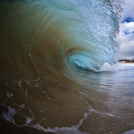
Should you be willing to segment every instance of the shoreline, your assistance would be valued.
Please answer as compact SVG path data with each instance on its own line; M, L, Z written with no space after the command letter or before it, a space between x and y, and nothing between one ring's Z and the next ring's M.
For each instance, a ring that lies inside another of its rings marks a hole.
M119 62L121 63L134 64L134 60L122 59L120 59Z

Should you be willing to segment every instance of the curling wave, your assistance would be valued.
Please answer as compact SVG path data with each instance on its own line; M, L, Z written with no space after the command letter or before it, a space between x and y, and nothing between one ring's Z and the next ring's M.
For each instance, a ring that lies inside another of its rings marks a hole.
M124 99L123 93L131 93L133 86L133 74L130 69L134 67L129 68L128 77L125 76L124 70L117 73L118 74L109 72L113 70L116 62L116 52L118 47L115 41L115 38L118 31L118 19L119 15L117 12L119 5L116 0L12 0L0 0L0 7L0 75L0 122L6 125L2 128L0 128L0 133L18 133L22 134L27 133L37 134L42 132L47 133L58 133L56 134L75 133L81 134L88 133L120 133L132 129L133 131L133 118L131 113L126 113L123 107L125 103L127 110L129 107L131 112L133 112L132 106L129 102L133 103L134 101L133 97ZM125 78L127 85L129 82L131 86L126 85L123 81Z
M118 27L116 16L113 11L112 7L109 1L101 0L103 1L94 0L96 1L90 0L77 0L67 1L69 0L59 1L60 0L52 1L42 1L44 0L37 1L33 1L27 0L29 1L22 2L18 1L14 3L10 3L11 6L8 6L9 11L5 12L6 16L10 10L15 10L10 17L14 17L14 12L17 13L18 18L14 18L11 23L12 27L14 27L14 31L11 30L12 34L17 34L14 32L18 32L16 39L21 40L22 36L24 37L21 47L19 44L15 44L20 50L16 51L24 51L25 48L25 55L30 53L33 57L33 51L41 55L44 61L44 65L52 64L54 65L61 66L68 70L68 67L72 69L81 70L91 70L95 71L99 70L103 64L107 62L112 64L116 61L114 57L117 47L114 40ZM16 46L13 46L14 50ZM9 28L5 23L6 27ZM17 24L13 23L17 22Z

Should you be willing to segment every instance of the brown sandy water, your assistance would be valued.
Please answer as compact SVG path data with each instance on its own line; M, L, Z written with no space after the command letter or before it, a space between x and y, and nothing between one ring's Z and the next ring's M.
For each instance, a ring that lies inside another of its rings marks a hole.
M116 66L106 66L100 71L96 72L86 68L82 69L83 65L79 66L80 63L84 64L85 59L75 59L75 65L79 65L77 66L71 65L69 59L66 59L70 53L74 53L78 50L89 52L91 53L95 63L100 63L96 68L102 64L101 61L92 55L97 54L100 56L101 52L99 52L97 46L92 47L87 51L88 47L83 43L87 39L86 32L79 29L79 25L84 22L78 17L74 18L75 12L73 15L69 12L61 17L59 11L52 12L54 11L47 8L51 5L45 3L42 7L41 3L25 4L19 1L14 3L8 2L1 2L0 5L0 82L0 134L8 134L12 133L17 134L41 134L45 133L70 134L82 134L86 133L95 134L121 134L127 131L134 129L134 65L120 64ZM66 8L64 2L62 7ZM90 42L94 43L93 38ZM67 22L69 16L70 21ZM59 14L56 17L55 14Z

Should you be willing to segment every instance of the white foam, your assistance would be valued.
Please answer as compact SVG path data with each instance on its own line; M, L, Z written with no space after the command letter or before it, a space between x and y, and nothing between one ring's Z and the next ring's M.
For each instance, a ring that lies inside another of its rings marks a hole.
M94 109L89 104L84 98L82 98L86 103L88 105L89 108L89 112L88 113L84 113L83 119L80 119L84 121L86 119L87 119L88 115L91 114L93 111L94 113L101 114L101 115L106 115L106 116L114 117L115 115L112 114L112 113L102 112ZM81 124L79 126L81 126ZM84 119L84 120L83 119Z
M134 64L126 63L118 63L111 65L108 63L104 63L104 64L101 68L100 70L103 71L118 71L128 69L128 67L134 67Z
M134 128L133 130L127 131L122 134L134 134Z
M33 85L35 86L34 87L38 88L39 86L39 84L37 83Z
M122 63L118 64L118 71L121 71L130 69L134 69L134 64L128 63Z
M83 124L84 120L88 119L86 118L95 110L92 110L92 107L90 110L90 106L88 103L89 107L88 111L83 114L83 118L79 120L78 124L70 126L71 127L59 127L49 128L45 128L39 124L40 123L31 126L29 127L33 127L39 130L41 130L45 132L52 132L58 134L88 134L90 133L81 132L79 129L82 124Z
M27 88L25 91L25 96L28 97Z
M17 106L21 109L20 110L24 109L25 105L26 104L22 104L20 105Z
M19 87L23 88L22 87L22 80L21 78L18 82Z
M12 98L13 96L13 94L7 91L7 96L8 98Z
M86 118L90 115L88 114L91 114L91 111L87 112L89 113L84 113L83 117L79 122L77 125L75 125L78 129L83 123L85 119L88 119Z
M26 124L30 124L34 119L34 117L32 118L26 117Z
M104 64L101 68L100 70L103 71L108 71L112 72L113 71L117 71L119 66L119 63L118 63L111 65L108 63L104 63Z
M82 96L88 97L87 94L83 93L84 92L79 92L79 94L84 95Z
M15 109L10 107L9 105L8 107L8 112L7 113L3 113L3 118L7 121L12 122L14 125L15 122L13 118L15 116L16 112L16 110Z
M58 128L60 127L50 128L45 128L39 124L38 124L31 126L39 130L41 130L45 132L52 132L58 134L88 134L84 132L82 132L75 127L75 126L68 127L64 127Z

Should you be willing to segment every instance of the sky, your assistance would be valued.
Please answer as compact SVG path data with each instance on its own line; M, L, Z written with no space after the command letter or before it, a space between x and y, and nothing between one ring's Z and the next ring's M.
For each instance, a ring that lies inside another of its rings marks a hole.
M117 39L118 42L120 47L119 48L119 59L125 59L134 60L134 0L125 0L125 3L123 7L123 11L121 15L122 15L121 19L120 20L120 31L118 36Z

